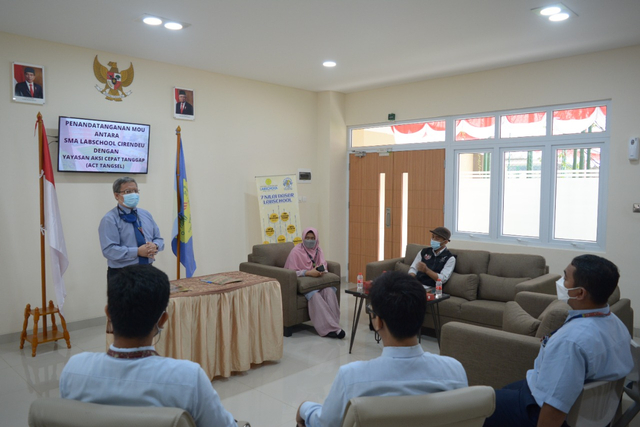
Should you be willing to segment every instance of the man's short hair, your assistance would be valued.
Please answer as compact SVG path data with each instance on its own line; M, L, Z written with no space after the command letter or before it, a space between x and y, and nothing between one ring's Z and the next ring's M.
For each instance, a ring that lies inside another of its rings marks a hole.
M107 308L115 334L127 338L143 338L149 335L167 307L170 293L170 286L168 277L165 273L151 265L132 265L120 269L109 278L107 292L108 301Z
M126 183L132 182L136 183L136 187L137 186L137 182L133 178L129 177L125 177L121 178L118 178L113 184L113 193L119 193L122 185Z
M421 283L412 276L401 272L388 272L377 278L372 285L369 295L373 311L384 321L391 334L398 339L409 338L417 335L422 327L426 311L426 293Z
M184 90L180 90L179 93L179 95L185 95L186 97L186 92Z
M23 74L30 73L35 74L35 72L34 68L30 67L25 67L23 73Z
M597 304L603 304L607 303L608 299L615 290L620 276L617 266L609 260L599 256L587 254L576 257L571 261L571 265L575 267L573 275L574 283L575 287L582 287L587 290L593 302Z

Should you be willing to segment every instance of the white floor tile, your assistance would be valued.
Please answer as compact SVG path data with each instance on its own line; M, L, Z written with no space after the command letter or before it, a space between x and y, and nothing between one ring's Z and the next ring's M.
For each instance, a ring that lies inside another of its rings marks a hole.
M221 400L224 407L232 413L234 418L249 421L253 427L279 427L289 420L295 420L295 416L297 408L286 404L273 397L254 389L248 391L226 399ZM295 421L290 426L295 425Z

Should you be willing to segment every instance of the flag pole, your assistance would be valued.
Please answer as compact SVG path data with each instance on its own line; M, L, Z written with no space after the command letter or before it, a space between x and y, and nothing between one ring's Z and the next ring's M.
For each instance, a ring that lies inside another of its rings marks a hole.
M176 172L176 184L177 206L177 226L178 224L177 233L176 249L177 265L177 280L181 279L180 278L180 263L181 259L180 248L182 228L183 226L180 216L179 217L182 203L180 193L180 153L181 133L181 129L179 125L176 130L177 140Z
M45 227L44 210L44 181L43 148L43 140L42 136L43 126L42 116L39 111L37 117L39 149L39 176L40 174L39 185L40 211L40 241L41 263L41 279L42 307L43 312L46 308L46 280L45 257L45 240L44 231ZM47 320L46 316L43 316L43 334L47 336Z

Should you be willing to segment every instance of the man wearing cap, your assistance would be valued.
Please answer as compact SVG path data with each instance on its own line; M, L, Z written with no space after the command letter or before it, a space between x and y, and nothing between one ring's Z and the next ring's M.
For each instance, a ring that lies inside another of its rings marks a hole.
M444 285L448 280L455 268L456 257L445 247L450 240L451 234L450 230L445 227L438 227L429 231L432 232L430 246L424 249L418 253L409 270L409 274L415 276L423 285L430 286L435 286L435 282L440 279Z
M183 90L179 90L179 101L176 105L176 109L175 113L182 115L193 115L194 113L192 105L186 101L186 92Z
M34 82L35 78L35 72L34 68L30 67L24 67L24 75L25 81L16 84L15 89L15 96L31 98L36 98L43 99L43 91L41 86Z

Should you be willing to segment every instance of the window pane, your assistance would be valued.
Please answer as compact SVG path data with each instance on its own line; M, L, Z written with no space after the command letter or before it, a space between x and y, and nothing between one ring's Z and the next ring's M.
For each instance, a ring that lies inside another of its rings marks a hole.
M533 113L506 115L501 116L501 138L514 138L521 137L544 136L546 135L546 112L537 112Z
M556 150L556 194L555 207L554 238L559 239L590 241L595 242L597 237L600 155L600 148L578 148Z
M541 166L542 150L533 151L508 151L503 154L503 169L504 173L503 192L503 218L502 231L503 235L534 237L539 237L541 177Z
M491 177L490 164L490 153L462 153L458 155L458 188L457 194L458 198L457 203L457 230L463 232L489 233L490 193L490 181Z
M606 117L607 115L606 106L593 107L573 109L563 110L557 110L553 112L553 135L605 132L606 128Z
M485 139L494 139L495 135L495 119L494 115L489 117L482 117L456 120L456 141Z
M387 126L382 126L360 129L352 129L352 148L390 145L409 144L436 142L445 142L445 134L446 122L442 120Z

